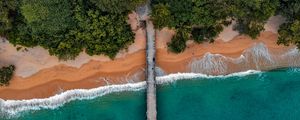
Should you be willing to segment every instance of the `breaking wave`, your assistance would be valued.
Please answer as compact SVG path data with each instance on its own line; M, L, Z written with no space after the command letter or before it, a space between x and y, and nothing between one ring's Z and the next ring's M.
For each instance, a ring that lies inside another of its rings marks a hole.
M116 85L101 86L101 87L90 89L79 89L69 90L57 95L47 98L40 99L18 100L4 100L0 99L1 116L10 118L11 117L17 117L20 112L32 110L50 109L54 109L63 106L64 104L74 100L78 100L93 99L97 97L100 97L107 94L112 93L128 91L138 91L142 90L146 88L146 83L144 80L143 82L131 83ZM202 78L213 78L224 77L241 76L245 76L251 74L255 74L260 73L260 71L250 70L244 72L234 73L227 75L222 75L216 76L208 75L197 73L183 73L171 74L164 76L157 77L157 84L163 84L173 82L177 80L183 79Z
M198 58L191 61L189 65L190 71L190 72L195 73L200 73L216 75L233 73L236 72L250 70L269 70L278 68L283 67L298 67L300 64L300 53L298 49L296 48L290 49L282 53L270 52L264 43L257 43L252 47L248 49L245 50L240 57L236 58L227 57L219 54L212 54L208 52L202 58Z
M96 88L90 89L79 89L69 90L60 94L48 98L40 99L19 100L6 100L6 101L1 99L0 103L1 111L2 116L7 117L11 117L11 116L23 111L31 110L50 109L54 109L63 105L71 101L76 100L92 99L98 97L111 93L126 91L138 91L145 88L146 84L146 82L140 82L138 83L131 83L119 85L114 85L104 86Z
M253 74L263 73L261 71L253 70L249 70L247 71L241 72L229 74L227 75L216 75L218 76L204 74L198 73L182 73L170 74L166 76L158 77L155 79L157 80L156 83L159 84L171 83L178 80L190 79L197 78L225 78L237 76L241 77Z
M232 58L217 54L206 53L201 59L196 59L192 60L189 66L191 70L190 73L181 73L165 75L164 71L160 68L156 66L156 71L158 74L157 80L157 84L164 84L173 82L179 80L183 79L204 78L220 78L238 76L244 76L252 74L257 74L261 73L260 70L268 70L280 67L299 66L300 64L300 53L297 48L291 49L283 53L271 53L263 43L258 43L251 48L244 51L240 57L236 58ZM111 93L127 91L137 91L142 90L146 88L146 81L140 82L117 85L111 85L90 89L79 89L69 90L60 94L47 98L41 99L19 100L4 100L0 99L0 116L9 117L13 117L17 116L21 112L31 110L50 109L54 109L74 100L92 99L98 97ZM243 71L245 72L238 72Z

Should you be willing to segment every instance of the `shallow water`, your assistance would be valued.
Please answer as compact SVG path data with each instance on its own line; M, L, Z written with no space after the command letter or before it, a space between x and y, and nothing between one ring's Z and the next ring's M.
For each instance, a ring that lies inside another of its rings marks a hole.
M140 120L145 119L146 109L146 101L143 99L146 97L143 91L138 92L123 92L110 94L105 96L90 100L79 100L73 101L63 106L53 110L48 110L30 111L22 112L20 117L10 119L15 120Z
M207 120L288 120L300 120L300 68L286 68L243 76L239 76L207 78L198 78L186 80L181 80L167 84L158 85L157 93L158 115L158 120L192 120L196 119ZM90 100L79 100L73 101L53 110L26 111L21 113L19 117L11 118L13 120L93 120L141 120L146 119L146 111L145 90L134 92L123 92L110 94Z
M158 89L158 118L161 120L192 120L196 119L207 120L300 120L300 69L279 69L258 74L254 74L242 77L235 76L226 78L204 79L199 78L191 80L179 81L173 84L160 86Z

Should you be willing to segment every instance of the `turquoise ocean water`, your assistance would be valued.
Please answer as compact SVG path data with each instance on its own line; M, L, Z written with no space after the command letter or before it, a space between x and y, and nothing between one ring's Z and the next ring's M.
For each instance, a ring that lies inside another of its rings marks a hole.
M181 80L171 83L160 85L158 85L157 93L158 111L158 119L161 120L300 120L300 68L285 68L254 74L243 76L238 76L210 78L198 78L186 80ZM22 112L19 117L11 118L11 120L142 120L146 119L146 113L145 89L137 92L123 92L110 94L90 100L79 100L73 101L53 110L43 110Z

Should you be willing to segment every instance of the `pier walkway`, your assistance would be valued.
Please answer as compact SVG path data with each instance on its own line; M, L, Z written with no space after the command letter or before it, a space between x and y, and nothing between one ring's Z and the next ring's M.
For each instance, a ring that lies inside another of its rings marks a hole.
M147 90L147 120L156 120L157 113L156 108L156 82L155 77L156 79L155 72L155 51L155 31L153 25L151 21L146 21L146 35L147 39L146 50L146 72Z
M155 32L154 27L152 23L149 19L148 17L151 10L150 7L151 0L148 0L147 4L138 8L137 11L137 12L139 16L140 25L144 27L145 28L146 36L146 71L145 71L147 86L147 120L155 120L157 119L156 100L156 82L155 77L156 79L155 66L155 57L156 53L155 44Z

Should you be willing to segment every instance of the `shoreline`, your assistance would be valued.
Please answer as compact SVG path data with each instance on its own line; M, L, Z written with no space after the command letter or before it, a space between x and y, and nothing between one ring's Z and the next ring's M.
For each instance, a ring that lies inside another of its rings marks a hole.
M146 89L146 81L142 81L140 82L123 84L115 85L101 86L96 88L86 89L74 89L66 91L60 94L55 95L47 98L36 99L20 100L4 100L0 99L0 104L1 108L0 111L2 111L6 117L9 116L14 116L19 113L23 111L33 110L48 109L54 109L58 107L62 106L67 103L76 100L84 100L93 99L97 97L99 97L112 93L130 91L139 91L145 89ZM246 71L224 75L215 76L207 75L199 73L184 73L170 74L165 76L157 77L158 84L160 84L171 83L175 81L184 79L203 78L215 78L239 76L245 76L255 74L260 74L261 72L262 71L249 70L247 71Z
M191 69L190 64L194 61L200 60L207 56L207 54L211 55L211 59L218 60L227 59L237 59L244 56L245 52L250 51L257 46L254 45L264 44L263 45L267 51L257 51L260 52L266 52L272 56L277 57L294 49L295 49L295 46L289 46L277 45L277 41L278 35L272 32L266 31L261 33L261 34L257 39L253 40L250 37L241 35L235 37L231 40L227 42L222 41L217 39L214 43L191 44L187 46L189 47L184 52L179 54L171 53L164 49L160 48L157 51L157 63L166 73L187 72L196 72ZM206 74L218 75L223 74L228 74L247 70L252 69L257 69L252 66L250 67L240 68L236 69L229 65L227 69L229 71L225 73L219 73L203 72ZM282 67L291 67L286 63L280 63ZM268 66L266 66L260 66L263 67L259 70L271 70L266 68L263 68ZM251 56L253 59L257 56ZM218 59L218 56L223 57ZM204 61L209 63L209 60ZM219 66L211 66L214 67L221 67ZM233 68L235 70L229 70ZM224 64L229 64L228 62ZM248 64L253 64L252 62ZM176 64L176 66L173 65ZM260 61L263 62L265 61Z
M144 81L144 75L143 70L145 66L144 60L145 58L145 50L139 50L139 51L129 54L122 58L118 58L113 61L101 62L93 60L83 65L79 68L76 68L64 65L60 65L42 70L32 76L25 78L15 76L8 87L0 87L0 98L6 100L28 99L39 98L46 98L63 92L63 91L75 89L87 89L96 88L102 86L111 85L133 83ZM262 32L261 36L256 40L252 40L248 37L244 36L238 36L229 42L225 42L218 40L214 43L192 44L188 45L188 49L184 52L179 54L169 53L166 48L157 48L157 64L159 68L161 68L166 75L173 73L186 73L190 72L199 73L191 70L190 64L196 59L201 59L209 52L212 54L219 54L226 57L234 58L238 58L247 50L255 45L253 44L264 43L270 53L281 51L280 55L294 48L294 46L287 47L283 46L279 46L276 44L277 34L270 32ZM233 70L231 72L220 74L211 74L214 75L222 75L249 70L252 68L238 69L233 67L235 66L231 64L232 68L227 68L228 71ZM284 63L282 67L291 67L285 64ZM266 68L260 70L271 70ZM226 47L226 51L222 49ZM39 79L44 78L43 81Z
M5 61L16 65L17 69L16 73L11 81L9 86L4 86L0 87L0 98L6 100L15 100L39 98L47 98L61 93L68 90L77 89L88 89L111 85L116 85L141 82L145 79L144 71L146 63L145 60L146 36L144 30L138 28L137 13L129 14L129 22L135 33L135 42L129 46L127 50L122 50L113 61L104 56L89 56L82 54L74 60L68 61L58 61L56 57L50 56L45 49L39 48L32 48L28 51L16 51L14 47L8 43L0 44L0 57ZM185 51L178 54L172 53L168 51L167 44L175 33L174 31L165 28L161 30L156 30L156 65L164 75L175 73L199 73L211 75L223 75L250 70L269 70L284 67L292 67L300 66L300 55L298 50L293 46L288 47L281 45L277 45L278 34L276 33L278 26L276 19L280 19L280 16L275 16L270 18L269 22L265 26L266 30L261 33L258 38L254 40L247 36L239 35L231 29L232 25L224 29L216 39L214 43L209 43L205 42L201 44L193 43L191 40L187 41L187 47ZM292 59L287 60L288 57Z
M18 76L14 76L13 80L11 81L9 86L5 87L0 87L0 98L5 99L22 99L43 98L47 97L52 96L66 90L76 89L81 88L93 88L110 84L120 84L124 83L137 82L144 76L143 69L145 65L143 61L145 58L143 54L145 52L142 50L131 55L126 56L127 60L121 59L109 62L103 62L91 61L79 68L76 68L64 65L60 65L42 70L35 74L27 78L23 78ZM134 78L133 76L137 76L139 78ZM134 64L130 63L135 60ZM126 67L123 66L126 65Z

